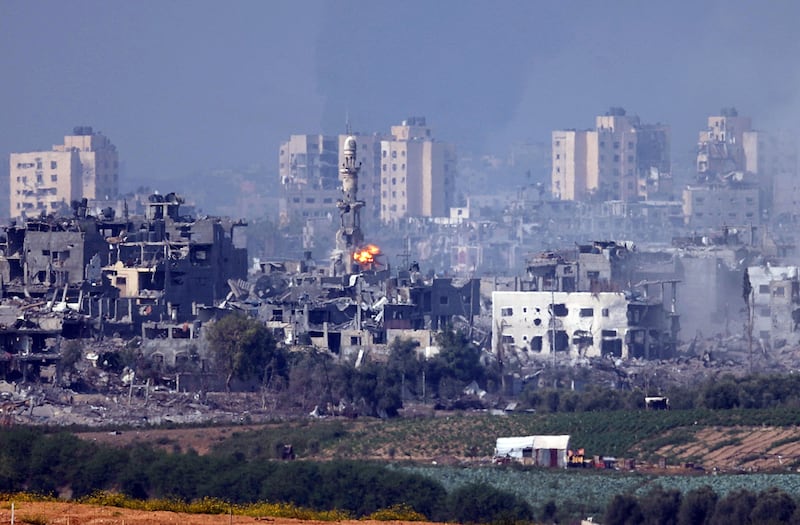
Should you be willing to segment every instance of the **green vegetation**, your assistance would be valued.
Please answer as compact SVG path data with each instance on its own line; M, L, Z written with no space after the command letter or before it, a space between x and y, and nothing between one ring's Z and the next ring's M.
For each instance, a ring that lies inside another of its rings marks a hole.
M731 427L742 426L763 426L794 427L800 420L800 409L787 407L772 409L742 409L719 411L705 409L660 411L628 411L533 414L527 413L504 416L493 416L486 413L454 413L446 417L412 419L368 420L347 423L337 420L306 421L295 425L270 425L261 430L234 435L219 447L220 451L239 451L249 459L274 458L276 446L291 442L299 458L321 457L348 459L382 456L392 448L395 459L444 456L490 457L497 437L536 434L570 434L572 447L583 447L591 454L649 458L664 445L690 443L698 431L709 426ZM728 443L734 443L737 438L729 438Z
M674 490L665 490L660 487L655 487L641 497L628 493L615 495L605 511L602 523L610 525L635 524L669 524L688 525L707 524L711 525L782 524L797 523L800 518L796 501L782 489L770 488L757 493L742 489L728 494L722 498L708 485L695 488L683 494Z
M244 314L237 313L228 315L208 326L206 336L218 366L226 378L226 388L229 392L232 378L245 379L257 377L263 385L269 384L274 376L283 377L287 376L286 359L283 350L279 349L271 333L263 323Z

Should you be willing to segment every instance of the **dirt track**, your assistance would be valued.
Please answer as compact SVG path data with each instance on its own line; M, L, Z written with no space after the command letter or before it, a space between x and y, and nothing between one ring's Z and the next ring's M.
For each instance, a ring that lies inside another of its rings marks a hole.
M194 525L212 525L269 523L273 525L330 525L330 522L263 517L257 518L240 516L187 514L161 511L138 511L112 507L107 507L69 503L38 502L34 503L15 502L15 524L32 523L54 525L161 525L171 524ZM406 522L344 521L336 523L343 525L386 525L387 523L425 525L425 522ZM0 523L11 523L11 502L1 502L0 507Z

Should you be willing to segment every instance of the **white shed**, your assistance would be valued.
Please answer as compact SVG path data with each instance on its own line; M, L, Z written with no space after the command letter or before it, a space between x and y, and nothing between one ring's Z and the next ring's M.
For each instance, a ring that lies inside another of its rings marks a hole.
M507 437L497 438L495 453L495 458L510 458L528 464L539 466L565 468L567 467L567 451L569 447L570 435L540 435L538 436Z

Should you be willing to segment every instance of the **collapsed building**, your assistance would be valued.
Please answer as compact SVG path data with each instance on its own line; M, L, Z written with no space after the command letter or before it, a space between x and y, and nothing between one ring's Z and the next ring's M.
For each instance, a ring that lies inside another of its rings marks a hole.
M120 235L106 237L108 248L107 258L101 271L106 291L98 298L94 307L105 325L120 332L135 332L142 326L145 336L192 337L192 323L201 307L212 307L226 298L230 291L228 280L247 279L246 223L225 218L207 217L197 219L180 214L181 198L174 194L151 196L146 212L145 220L137 224L129 223L130 228Z
M102 337L106 335L143 336L151 338L196 337L194 318L201 306L213 306L229 294L228 281L247 277L246 224L221 218L183 216L180 211L181 197L172 193L167 195L151 195L144 217L119 217L108 207L95 215L88 214L87 199L73 203L73 215L68 217L40 216L6 226L0 241L0 341L9 361L31 361L30 355L46 365L58 361L59 342L64 338ZM18 367L6 365L6 373Z

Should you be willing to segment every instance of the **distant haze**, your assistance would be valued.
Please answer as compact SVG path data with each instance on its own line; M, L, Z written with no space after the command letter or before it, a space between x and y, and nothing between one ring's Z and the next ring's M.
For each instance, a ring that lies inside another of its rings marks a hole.
M800 41L800 3L788 0L764 3L612 1L508 2L242 1L232 3L200 1L142 2L4 0L0 5L0 153L5 177L9 152L48 148L76 125L90 125L106 134L118 146L124 166L122 187L127 190L146 182L169 192L169 180L199 171L263 163L274 173L279 142L292 133L342 133L347 115L357 131L382 131L410 115L426 115L436 137L456 143L461 150L504 154L509 142L548 141L552 128L590 128L595 115L620 105L646 122L667 122L673 129L673 156L690 151L707 116L725 106L737 106L740 114L752 116L756 129L797 128L800 121Z

